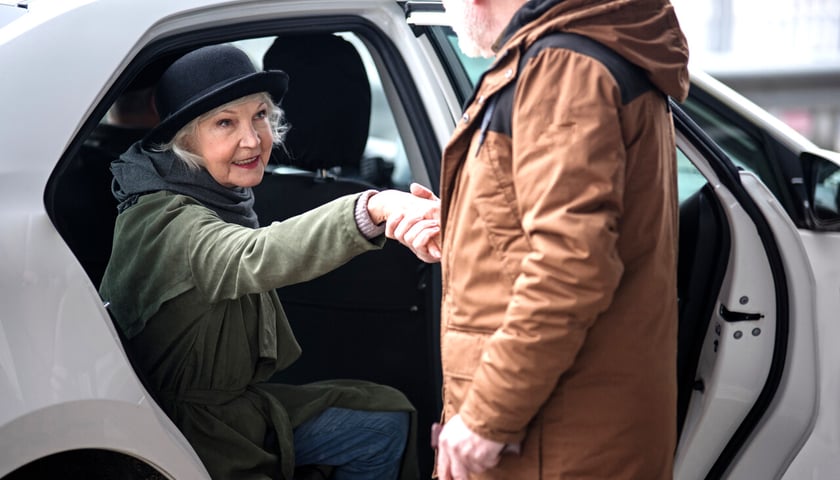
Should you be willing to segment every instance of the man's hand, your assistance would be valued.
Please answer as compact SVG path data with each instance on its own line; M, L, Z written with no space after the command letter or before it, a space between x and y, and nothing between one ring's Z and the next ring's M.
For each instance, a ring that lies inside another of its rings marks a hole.
M438 451L437 472L441 480L467 480L470 473L480 473L498 464L502 452L505 446L504 444L483 438L471 431L463 422L460 415L456 415L444 425L437 440Z
M397 214L387 219L385 233L388 238L397 240L412 251L419 259L427 263L435 263L440 261L441 255L439 222L435 220L411 218L406 218L401 214Z
M428 263L434 263L440 261L441 256L440 231L440 200L432 191L416 183L411 183L410 188L410 193L417 198L431 201L436 207L433 212L432 222L426 219L414 222L410 220L406 221L401 218L386 222L386 236L397 240L414 252L417 257Z
M429 190L414 182L410 187L411 194L394 190L388 190L378 193L370 198L368 202L368 208L372 219L377 223L385 221L385 233L388 238L397 240L411 250L420 259L428 263L434 263L440 261L441 256L440 237L440 200Z

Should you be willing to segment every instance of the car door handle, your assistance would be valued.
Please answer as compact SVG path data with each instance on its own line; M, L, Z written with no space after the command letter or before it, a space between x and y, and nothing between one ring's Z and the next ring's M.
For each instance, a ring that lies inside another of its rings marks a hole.
M719 310L720 315L726 322L732 322L751 321L758 320L764 317L764 315L760 313L737 312L728 310L722 303Z

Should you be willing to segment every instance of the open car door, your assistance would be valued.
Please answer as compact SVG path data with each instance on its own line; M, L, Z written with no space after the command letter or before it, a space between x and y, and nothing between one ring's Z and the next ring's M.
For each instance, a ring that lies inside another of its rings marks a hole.
M814 322L814 279L798 230L773 195L753 172L736 169L726 156L677 106L673 105L676 126L681 205L679 284L680 320L678 352L679 412L680 439L676 454L675 479L724 478L780 478L809 433L816 410L817 385Z

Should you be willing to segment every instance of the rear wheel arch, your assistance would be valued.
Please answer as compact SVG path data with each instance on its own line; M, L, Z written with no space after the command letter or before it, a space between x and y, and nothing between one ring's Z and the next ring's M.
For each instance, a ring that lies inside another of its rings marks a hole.
M99 449L75 449L51 454L28 463L20 467L3 478L3 480L17 480L41 478L86 479L95 478L109 478L131 480L155 480L169 478L147 462L132 456L111 450Z

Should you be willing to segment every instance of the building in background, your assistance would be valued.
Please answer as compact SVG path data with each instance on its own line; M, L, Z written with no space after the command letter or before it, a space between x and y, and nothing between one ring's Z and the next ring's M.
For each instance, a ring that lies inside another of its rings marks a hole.
M689 41L692 68L702 69L777 116L822 147L840 151L840 0L705 0L671 0Z

